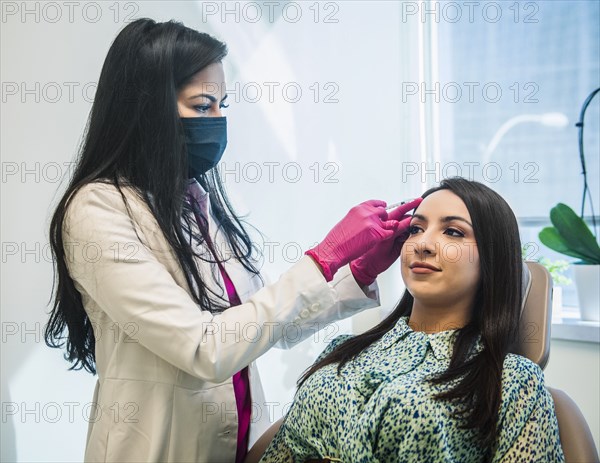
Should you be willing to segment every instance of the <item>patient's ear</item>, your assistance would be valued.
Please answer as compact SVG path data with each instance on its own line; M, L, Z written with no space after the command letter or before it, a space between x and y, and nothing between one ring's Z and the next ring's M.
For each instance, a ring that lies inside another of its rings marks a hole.
M270 426L265 432L256 442L249 451L245 460L244 459L244 463L258 463L276 434L280 427L283 421L283 417L277 421Z

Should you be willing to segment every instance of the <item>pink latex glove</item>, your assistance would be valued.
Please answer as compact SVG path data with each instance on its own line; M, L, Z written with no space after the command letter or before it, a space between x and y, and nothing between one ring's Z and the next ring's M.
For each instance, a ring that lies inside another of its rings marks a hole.
M365 286L371 285L378 275L386 270L397 260L400 255L401 249L408 236L408 228L412 217L405 213L419 206L423 198L418 198L400 206L388 213L388 220L398 220L400 224L396 231L391 239L383 240L378 243L374 246L365 254L350 262L350 267L356 281Z
M331 281L337 270L351 261L359 257L381 241L392 238L401 224L396 220L388 221L388 214L385 208L386 202L377 200L368 200L352 208L344 218L334 226L321 243L315 247L305 252L305 254L311 256L320 266L327 281Z

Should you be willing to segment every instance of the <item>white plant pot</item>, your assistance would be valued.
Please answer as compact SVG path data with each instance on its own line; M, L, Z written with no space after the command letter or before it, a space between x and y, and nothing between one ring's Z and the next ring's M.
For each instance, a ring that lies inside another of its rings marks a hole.
M574 277L576 285L581 316L581 320L592 321L600 321L600 265L573 265Z
M562 286L553 286L552 293L552 318L558 318L558 319L562 318Z

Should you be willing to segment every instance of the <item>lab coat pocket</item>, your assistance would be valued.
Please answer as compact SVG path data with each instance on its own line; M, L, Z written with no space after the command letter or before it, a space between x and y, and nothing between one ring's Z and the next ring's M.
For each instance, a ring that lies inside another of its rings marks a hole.
M212 462L230 462L235 460L238 420L237 407L232 382L228 381L220 384L204 383L202 388L188 388L175 386L173 392L173 416L170 435L169 461Z

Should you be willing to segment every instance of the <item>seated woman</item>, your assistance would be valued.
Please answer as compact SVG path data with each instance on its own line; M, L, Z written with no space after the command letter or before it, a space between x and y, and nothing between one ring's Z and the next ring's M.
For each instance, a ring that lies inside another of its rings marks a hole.
M516 340L521 307L522 261L518 226L512 210L500 196L485 185L461 178L452 178L427 191L411 219L410 234L402 249L401 260L402 277L407 289L394 311L379 325L358 336L340 336L334 339L302 377L292 406L260 461L266 463L320 461L340 461L345 463L398 462L564 462L552 398L545 388L542 370L527 358L508 353Z

